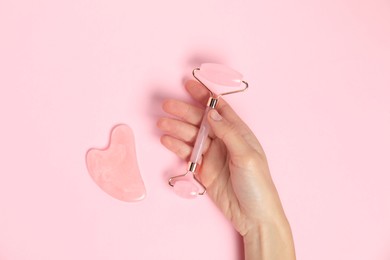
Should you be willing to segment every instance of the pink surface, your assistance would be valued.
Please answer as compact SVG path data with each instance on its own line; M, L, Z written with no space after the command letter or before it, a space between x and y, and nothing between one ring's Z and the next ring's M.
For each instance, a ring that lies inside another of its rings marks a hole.
M107 148L103 150L95 149L88 150L86 157L86 162L88 170L92 178L99 187L108 194L117 199L128 202L141 200L145 198L146 192L142 177L139 170L136 153L134 136L132 130L126 125L118 125L112 130L110 142Z
M0 193L0 259L12 260L27 259L243 259L240 238L207 197L185 200L178 198L167 183L168 176L181 173L186 166L161 146L155 124L161 113L161 101L165 98L189 99L182 86L183 78L191 77L191 70L204 62L223 63L244 74L251 87L245 94L226 97L248 123L259 138L267 153L272 173L294 233L298 259L308 260L361 259L390 260L390 166L389 161L390 129L390 3L385 0L263 1L203 0L192 2L175 0L161 1L61 1L35 0L0 1L0 162L1 170ZM139 167L149 196L139 203L125 203L107 196L92 182L85 166L85 152L91 147L105 147L109 129L119 123L128 124L134 130Z

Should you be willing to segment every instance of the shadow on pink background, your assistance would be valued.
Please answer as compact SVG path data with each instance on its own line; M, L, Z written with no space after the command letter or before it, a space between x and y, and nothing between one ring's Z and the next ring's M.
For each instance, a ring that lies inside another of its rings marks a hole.
M0 259L243 259L241 239L207 197L188 201L176 197L167 183L167 176L183 172L183 163L160 145L155 123L162 113L160 106L163 99L172 97L190 100L183 87L183 79L190 77L192 68L203 62L221 62L242 72L251 87L246 94L226 98L254 130L266 150L274 179L293 229L298 259L371 259L390 260L390 163L390 3L384 0L364 1L224 1L220 0L191 2L174 0L164 1L26 1L0 1L0 222ZM121 123L128 124L134 130L139 166L147 191L147 198L139 203L126 203L113 199L101 191L89 177L85 163L85 152L92 147L105 147L112 127Z

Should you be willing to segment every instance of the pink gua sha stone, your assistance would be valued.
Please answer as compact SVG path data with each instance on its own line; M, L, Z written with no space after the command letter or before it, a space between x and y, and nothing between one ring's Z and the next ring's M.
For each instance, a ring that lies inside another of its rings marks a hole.
M90 175L95 182L101 189L114 198L127 202L139 201L145 198L146 194L146 190L139 170L136 155L134 136L131 128L126 125L117 125L112 131L109 145L105 150L91 149L86 153L86 163Z

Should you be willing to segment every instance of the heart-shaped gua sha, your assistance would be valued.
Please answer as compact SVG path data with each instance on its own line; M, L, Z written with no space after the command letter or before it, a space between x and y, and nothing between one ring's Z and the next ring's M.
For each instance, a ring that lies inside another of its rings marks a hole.
M131 128L126 125L118 125L112 130L109 144L107 148L103 150L95 149L90 149L86 155L86 162L88 170L92 178L101 189L114 198L124 201L129 202L142 200L146 195L146 190L139 170L136 155L134 136Z

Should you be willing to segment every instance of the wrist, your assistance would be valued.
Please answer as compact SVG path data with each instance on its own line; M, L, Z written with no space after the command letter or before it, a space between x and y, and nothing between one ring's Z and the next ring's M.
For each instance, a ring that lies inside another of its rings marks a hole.
M266 260L270 259L275 260L281 259L286 260L295 260L295 255L293 241L291 230L287 219L284 221L272 221L261 224L253 227L243 236L245 252L245 260L250 260L254 259L259 260Z

